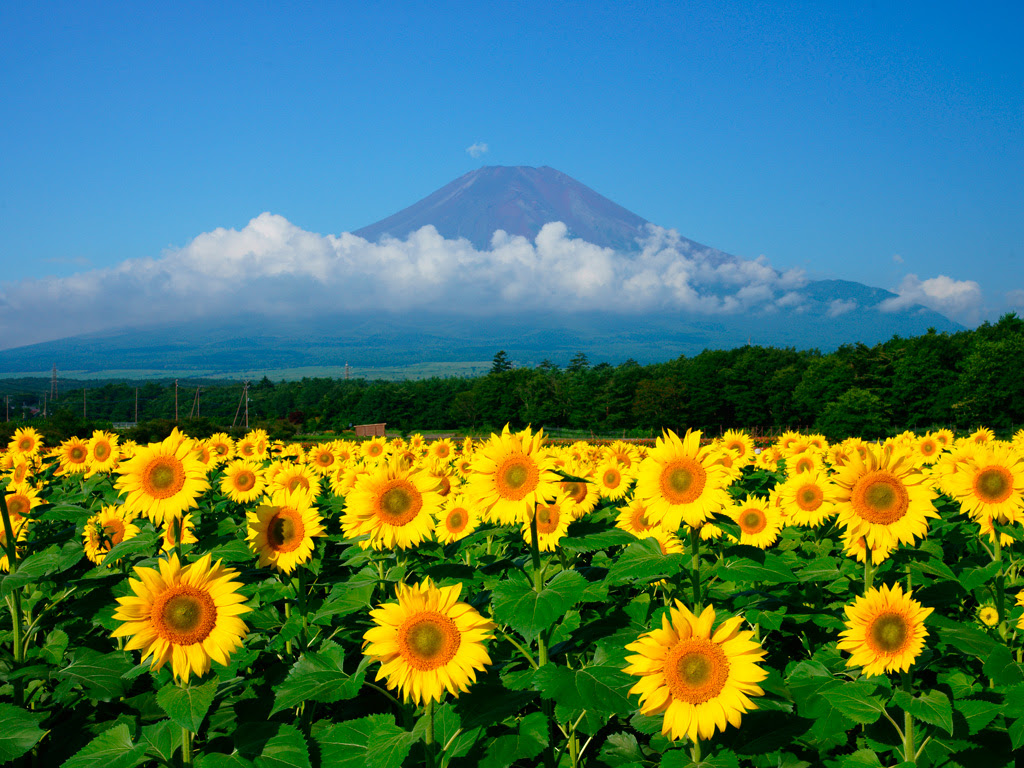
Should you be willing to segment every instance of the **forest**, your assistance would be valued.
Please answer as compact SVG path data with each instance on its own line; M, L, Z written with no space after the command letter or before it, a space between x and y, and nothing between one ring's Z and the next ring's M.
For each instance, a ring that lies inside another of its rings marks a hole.
M490 373L474 378L377 381L316 378L274 383L267 378L249 384L216 382L111 382L64 388L56 401L44 402L51 383L44 379L4 381L8 433L27 420L53 439L114 423L139 422L132 437L153 440L177 422L194 434L262 425L278 437L342 431L354 424L387 422L389 431L461 430L474 432L526 426L586 431L596 436L650 436L664 428L699 428L713 434L735 427L766 435L788 427L818 431L835 438L855 433L871 439L905 429L926 430L939 425L965 429L980 425L1011 432L1024 423L1024 321L1012 313L977 328L952 334L930 331L913 338L894 337L877 345L849 344L832 352L756 346L710 351L653 365L593 363L580 352L563 368L546 361L535 367L517 367L504 351L496 352Z

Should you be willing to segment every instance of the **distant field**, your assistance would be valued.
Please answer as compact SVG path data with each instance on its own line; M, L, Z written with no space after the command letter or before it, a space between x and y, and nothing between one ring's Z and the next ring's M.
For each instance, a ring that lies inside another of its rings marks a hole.
M340 378L345 377L345 368L341 366L305 367L274 369L259 369L227 372L208 369L184 369L180 370L150 369L127 370L123 369L113 369L89 371L77 370L59 370L58 374L61 380L95 381L125 380L136 381L163 380L178 378L223 380L227 381L258 380L265 376L274 381L300 380L305 377ZM348 373L350 378L363 378L369 380L415 380L436 377L466 377L486 374L492 366L492 360L460 362L429 362L400 366L370 368L350 367ZM0 379L40 378L49 380L52 371L21 371L17 372L0 372Z

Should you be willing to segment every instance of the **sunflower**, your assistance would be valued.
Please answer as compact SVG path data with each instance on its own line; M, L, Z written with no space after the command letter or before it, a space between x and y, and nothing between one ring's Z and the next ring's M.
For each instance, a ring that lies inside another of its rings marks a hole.
M119 437L116 433L107 432L102 430L95 430L88 443L88 455L87 459L88 465L88 471L90 475L101 472L109 472L113 470L117 463L120 455L118 447Z
M781 517L774 508L769 505L768 500L760 497L748 495L743 502L739 502L726 509L725 513L732 517L740 527L741 532L739 540L740 544L753 546L762 549L766 549L775 543L783 526Z
M651 538L657 541L663 555L676 554L681 554L685 553L685 545L682 539L676 534L659 527L652 527L637 536L642 539ZM655 583L662 584L667 583L663 580Z
M921 652L927 635L923 620L934 611L911 599L911 593L904 594L898 583L891 588L883 585L881 589L872 588L863 596L856 598L854 604L844 607L848 620L837 647L852 653L845 666L862 666L864 674L870 676L893 671L907 671Z
M1022 591L1017 594L1016 601L1016 606L1024 606L1024 591ZM1024 630L1024 615L1022 615L1017 624L1017 628Z
M889 454L870 446L866 460L856 456L832 478L836 487L836 499L839 522L854 539L865 537L867 547L874 551L891 550L900 543L913 544L916 538L923 538L928 532L928 519L940 517L932 504L935 494L927 482L928 478L915 466L912 454L905 449L896 448Z
M984 427L980 427L967 438L972 443L983 445L992 442L995 438L995 434L990 428Z
M42 440L42 436L38 431L31 427L25 427L16 429L13 436L8 445L8 449L11 453L15 453L24 456L33 456L40 452L43 446Z
M738 430L727 430L723 435L720 442L720 446L731 453L738 459L741 466L748 464L754 459L754 442L750 435L745 432Z
M477 671L483 671L491 662L483 642L492 638L493 622L481 616L473 606L458 600L462 586L435 587L428 578L415 586L397 585L397 603L385 603L369 613L375 625L364 633L364 655L381 664L375 680L386 679L388 690L400 689L403 699L418 704L441 700L446 690L456 697L475 681Z
M61 443L59 447L54 450L52 455L58 459L59 464L54 474L59 475L85 474L89 467L89 447L88 442L74 436Z
M631 469L626 467L615 459L607 458L594 469L593 476L596 487L600 497L613 501L620 500L626 496L635 477L635 467Z
M185 682L194 674L200 677L209 670L211 659L228 666L230 654L241 647L248 628L239 617L252 609L244 605L245 598L239 591L241 584L234 580L238 572L223 567L219 559L213 566L209 553L193 564L181 566L175 554L159 562L159 569L136 567L135 572L140 578L128 580L134 595L117 598L119 606L113 617L123 624L114 630L112 637L130 637L125 650L143 650L142 661L152 657L151 666L154 672L170 661L174 676Z
M603 457L616 462L628 470L632 468L639 462L640 458L639 449L634 445L620 440L614 442L610 445L604 448L602 452Z
M430 443L427 449L428 456L438 460L447 462L454 458L455 452L455 447L449 438L440 438Z
M195 534L195 526L192 514L186 514L182 516L177 515L168 517L164 520L163 530L161 536L161 552L167 552L175 551L179 543L178 538L182 546L199 542Z
M39 498L36 489L30 484L26 482L12 483L6 489L5 499L12 524L17 523L28 516L31 510L43 503Z
M629 504L620 511L616 519L616 527L626 531L640 538L647 536L649 531L658 526L650 521L646 515L646 507L645 503L634 498Z
M361 453L365 462L370 463L375 462L386 457L388 451L387 440L383 437L374 437L362 443L361 448Z
M555 551L559 541L566 535L569 524L573 521L572 505L567 493L561 492L553 499L536 504L535 512L538 537L538 549L542 551ZM532 521L523 523L522 531L525 542L532 546Z
M724 488L730 483L730 470L717 462L720 453L703 449L700 443L701 431L688 431L682 440L674 432L666 431L640 465L635 494L648 505L648 518L669 530L677 530L683 522L695 527L732 502Z
M533 433L529 427L520 432L512 433L506 424L500 436L493 434L487 442L476 451L467 491L474 502L480 505L485 517L498 523L511 525L530 520L536 504L557 494L557 477L551 470L554 463L543 449L543 430Z
M436 482L436 486L435 490L443 497L447 497L453 490L453 479L457 480L455 485L461 485L461 481L454 477L454 472L448 463L435 459L431 459L426 463L425 470L428 475L434 478Z
M258 453L256 439L250 434L242 437L235 445L235 455L242 458L253 460L257 460L263 457Z
M753 640L753 632L739 629L744 619L738 616L726 620L714 632L715 610L709 605L698 618L677 599L674 607L662 619L662 627L642 635L625 649L635 654L626 657L625 672L641 678L628 692L640 695L640 712L646 715L664 714L662 733L673 739L687 737L692 740L709 738L718 730L724 731L727 722L739 728L742 713L756 708L750 697L763 695L763 691L757 684L768 676L758 664L766 655L759 643Z
M310 448L306 455L306 465L321 476L327 476L331 474L339 463L338 458L335 452L333 443L321 443Z
M571 513L575 519L580 519L594 510L601 498L599 489L594 481L595 469L589 465L582 463L569 463L565 473L579 480L568 480L564 479L558 483L560 489L568 495Z
M940 457L943 450L943 446L939 441L936 436L929 432L929 433L922 437L917 439L913 445L919 463L931 465L935 463Z
M436 521L435 534L438 540L443 543L452 543L463 539L475 530L479 524L480 520L475 508L465 495L460 493L447 497L436 514Z
M247 514L248 533L247 538L251 551L259 556L259 566L270 565L287 574L291 574L297 566L304 564L311 558L314 548L313 537L325 536L321 517L312 505L308 495L301 493L290 493L285 490L275 490L272 495L263 498L263 503L255 510Z
M132 521L122 507L111 505L104 505L99 513L90 517L86 522L83 532L84 546L86 557L99 566L111 549L123 541L132 538L138 534L140 530Z
M263 468L254 462L243 460L235 460L226 466L220 484L221 491L236 503L243 504L254 500L262 494L266 486Z
M378 463L371 471L360 476L346 498L346 511L341 522L345 536L351 538L368 535L368 541L359 543L364 548L370 546L376 549L413 548L430 535L443 498L436 490L436 480L425 472L403 468L396 459Z
M822 524L836 513L835 505L837 489L823 472L810 472L791 476L786 482L775 486L779 503L784 510L787 524L816 527Z
M791 477L798 474L803 474L817 472L825 471L824 459L822 454L813 450L807 450L786 458L787 475Z
M25 482L32 476L34 471L31 463L29 459L19 454L11 454L9 453L4 456L10 459L11 465L7 474L11 479L11 483L20 483Z
M290 493L303 493L309 496L309 503L311 504L320 491L319 476L305 464L292 464L288 462L279 460L272 464L266 478L270 487L276 490L284 490Z
M212 435L206 440L206 444L213 458L213 463L218 466L230 460L233 456L235 451L235 445L233 439L226 433L220 432Z
M366 473L366 469L364 465L360 464L349 466L342 465L337 468L330 479L330 483L331 493L337 496L342 497L346 496L354 488L355 483L359 476Z
M976 613L978 619L980 623L987 627L995 627L999 622L999 616L998 611L993 605L985 605L979 607Z
M1017 522L1024 517L1024 455L1009 443L993 442L976 451L973 458L959 465L956 473L945 477L944 488L961 506L962 510L976 520L985 518L1008 522Z
M854 558L861 563L865 563L869 553L867 538L863 535L856 535L847 530L841 533L841 542L846 555ZM876 546L870 549L871 562L877 566L886 560L896 548L897 544L895 542L887 546Z
M114 486L123 494L127 493L124 505L129 512L146 515L158 525L169 517L178 515L197 506L199 496L210 487L206 477L207 468L193 455L191 441L181 441L178 435L173 434L162 442L138 448L132 458L121 463L118 469L119 477Z

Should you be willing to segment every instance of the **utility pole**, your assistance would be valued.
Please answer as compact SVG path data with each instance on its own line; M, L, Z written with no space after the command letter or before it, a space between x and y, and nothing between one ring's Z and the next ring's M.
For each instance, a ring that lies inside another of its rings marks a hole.
M192 419L194 413L198 419L198 409L199 395L201 388L197 386L196 394L195 395L193 405L190 411L189 419Z
M344 372L344 376L345 380L349 380L350 376L350 368L348 362L346 362Z
M56 402L58 395L57 372L56 362L54 363L52 371L51 392L50 400Z
M175 422L179 421L178 420L178 381L179 380L175 379Z
M245 395L244 393L245 401L245 427L247 431L249 428L249 406L248 408L249 399L247 393L249 382L247 381L245 385Z
M43 399L43 418L47 418L47 393L44 392Z

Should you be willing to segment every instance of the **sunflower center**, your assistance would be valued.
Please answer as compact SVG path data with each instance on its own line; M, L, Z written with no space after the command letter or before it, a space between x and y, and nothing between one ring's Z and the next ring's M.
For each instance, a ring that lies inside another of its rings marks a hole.
M296 550L303 541L305 534L304 526L301 515L297 510L287 507L279 507L277 511L271 518L267 525L267 541L271 548L278 552L288 553Z
M634 510L631 521L634 528L639 531L645 531L650 529L653 527L646 517L644 508Z
M706 471L700 464L690 458L679 458L666 464L661 473L660 480L660 485L663 497L671 504L682 504L691 503L697 499L703 492L706 480Z
M738 522L742 531L748 534L755 534L760 532L766 528L767 524L767 519L761 509L751 508L743 511L739 517Z
M909 496L906 489L898 479L890 473L883 470L877 470L866 475L856 482L851 495L851 502L856 513L867 522L883 525L889 525L901 519L907 512L909 505Z
M465 528L468 522L468 515L464 509L460 508L456 508L449 513L446 519L446 526L450 533L459 533Z
M800 473L807 472L813 469L813 460L806 457L802 457L795 462L794 469L796 473Z
M246 470L238 473L235 477L235 486L238 491L249 491L255 486L256 478L253 472Z
M551 505L545 505L538 508L536 512L537 529L539 534L549 534L555 531L558 525L559 519L559 510L557 506Z
M33 439L26 437L21 439L18 443L18 449L23 452L29 452L33 447Z
M801 487L796 495L797 504L803 511L813 511L820 507L823 501L823 493L819 486L813 484L809 484Z
M928 441L921 444L920 449L921 453L925 455L929 455L935 452L937 446L932 442Z
M294 492L300 488L306 490L310 490L310 485L308 480L304 477L300 475L297 475L289 479L287 486L289 492Z
M155 599L151 613L154 629L160 637L175 645L191 645L201 642L207 638L215 627L217 618L217 609L209 592L189 585L179 584L169 588Z
M21 517L25 516L30 510L30 505L27 498L23 495L17 494L7 498L7 505L9 513L12 517L16 516Z
M74 446L69 453L69 458L76 463L79 463L83 461L87 458L87 452L80 446Z
M119 544L123 540L125 532L124 524L118 520L112 520L107 522L103 526L104 537L109 540L112 546Z
M665 664L665 675L668 686L674 698L694 705L706 702L718 696L728 680L729 661L720 646L705 638L693 638L681 642L668 654Z
M414 615L399 628L397 640L400 655L413 668L420 671L429 671L446 665L454 658L461 642L461 635L455 623L448 617L436 611L428 611Z
M979 499L988 503L1000 503L1008 499L1013 490L1013 477L1005 467L995 465L986 467L976 474L974 481L974 490Z
M178 459L168 456L161 456L152 460L142 473L142 481L143 489L149 496L159 499L165 499L173 496L183 488L185 481L184 467Z
M878 616L869 628L867 635L872 648L876 653L893 654L901 652L904 648L910 636L910 628L906 619L901 613L886 613Z
M435 447L434 454L439 458L447 458L450 454L450 447L444 444L440 444Z
M504 499L516 501L522 500L537 487L540 478L537 465L527 455L514 455L506 458L498 470L496 476L497 489L500 497Z
M617 469L612 468L605 471L602 478L602 481L605 487L613 490L617 488L621 482L621 474Z
M583 502L586 496L586 488L584 483L571 481L561 483L562 489L566 491L572 500L578 504Z
M95 458L100 461L105 460L110 454L110 446L105 443L99 443L95 445L93 452Z
M379 515L384 522L397 526L405 525L417 517L423 505L422 497L418 490L406 481L398 480L392 480L388 488L381 494L379 502Z
M316 462L319 466L324 467L328 467L332 464L334 459L333 454L329 453L320 453L316 458Z

